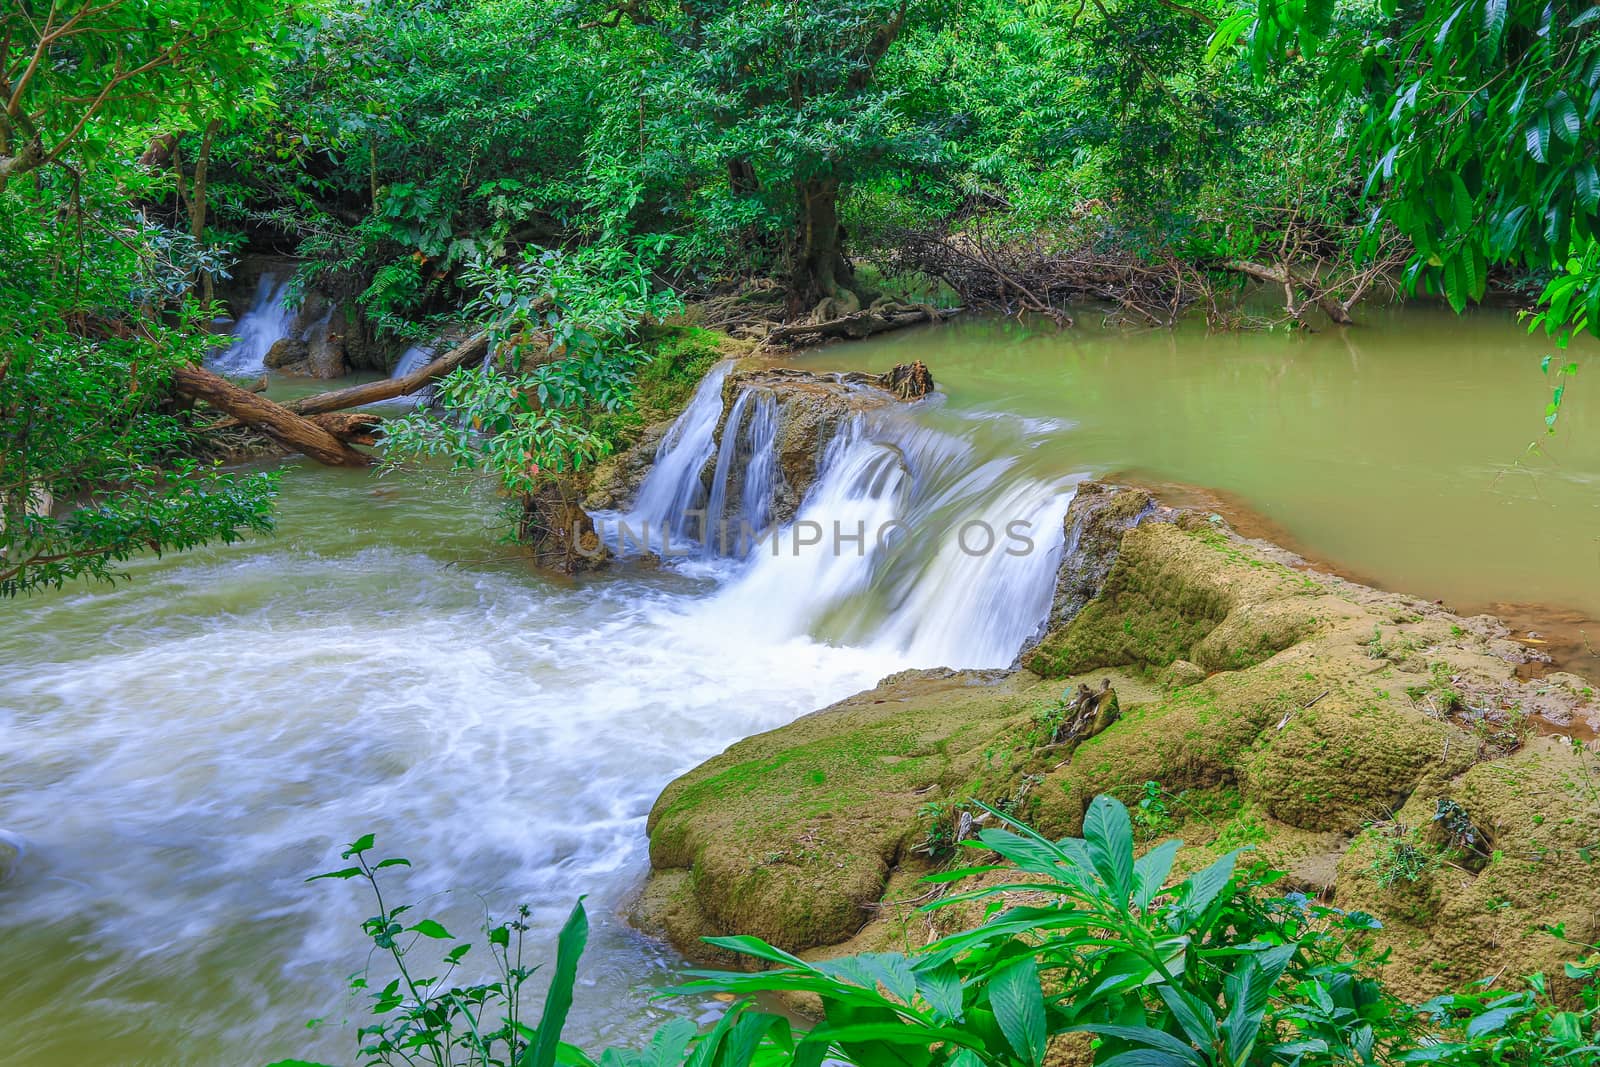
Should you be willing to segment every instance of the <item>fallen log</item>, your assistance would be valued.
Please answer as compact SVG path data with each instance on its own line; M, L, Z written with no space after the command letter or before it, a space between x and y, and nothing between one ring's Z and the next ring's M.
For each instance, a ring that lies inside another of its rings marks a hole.
M471 360L482 358L487 350L488 334L479 332L446 353L410 374L300 398L285 405L287 410L303 415L310 415L344 410L412 394Z
M784 343L803 337L858 339L924 322L937 322L958 314L961 309L940 309L925 305L897 305L864 310L835 319L819 322L801 322L779 327L766 334L765 343Z
M373 445L377 443L377 434L384 420L380 415L356 412L335 412L312 415L309 420L325 429L339 439L349 444Z
M365 467L372 464L374 458L354 449L323 426L197 366L181 366L173 374L174 385L180 393L203 401L215 409L225 412L292 451L298 451L319 462L332 466Z

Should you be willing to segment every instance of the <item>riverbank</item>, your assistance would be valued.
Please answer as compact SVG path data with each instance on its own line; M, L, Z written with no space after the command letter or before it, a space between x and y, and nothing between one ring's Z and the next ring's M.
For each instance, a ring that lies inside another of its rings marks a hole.
M1528 716L1585 718L1594 714L1593 690L1575 675L1520 681L1525 652L1494 619L1457 617L1431 603L1312 572L1286 551L1240 537L1204 513L1159 507L1144 491L1083 485L1066 519L1068 550L1048 631L1012 671L915 671L734 747L672 783L650 815L652 876L634 916L690 953L704 934L755 934L787 949L825 955L918 944L978 917L960 908L925 916L913 907L956 887L918 885L919 877L945 866L981 800L1056 836L1078 833L1089 798L1109 791L1139 810L1144 843L1180 835L1205 859L1237 846L1289 877L1282 885L1382 919L1375 941L1392 953L1385 975L1400 994L1416 998L1499 971L1559 973L1571 946L1522 931L1557 922L1576 943L1592 941L1600 896L1584 857L1600 808L1590 753L1561 741L1534 737ZM1078 686L1110 690L1084 710Z

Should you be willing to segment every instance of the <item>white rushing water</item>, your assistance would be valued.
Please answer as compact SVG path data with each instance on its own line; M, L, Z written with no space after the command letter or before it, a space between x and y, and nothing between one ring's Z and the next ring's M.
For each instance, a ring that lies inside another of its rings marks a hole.
M285 305L289 287L289 279L280 280L271 272L264 272L259 279L252 307L239 319L232 332L233 342L226 347L217 349L206 363L216 373L236 377L250 377L265 372L264 358L275 343L287 336L296 312Z
M878 651L917 666L993 667L1007 665L1047 613L1063 542L1062 522L1076 478L1038 475L1027 468L1026 448L1042 427L1020 420L964 418L958 426L940 425L934 401L859 414L828 443L814 484L793 523L767 530L775 490L777 405L766 391L746 390L734 399L720 443L712 438L721 413L723 373L709 377L663 442L631 512L601 525L611 544L625 543L622 528L654 531L649 541L660 551L662 529L672 550L741 560L708 611L735 614L749 631L773 640L807 636ZM712 463L709 489L702 473ZM704 518L684 519L700 508Z
M462 501L421 480L382 481L314 467L290 470L278 537L133 564L134 581L111 590L75 591L19 604L0 619L0 830L25 844L20 871L0 887L0 935L7 944L7 1010L0 1022L7 1064L256 1065L289 1056L348 1062L363 1004L344 993L341 980L368 959L357 925L371 908L354 882L303 882L306 875L338 865L338 845L373 830L381 853L408 855L416 869L392 874L388 893L464 934L522 901L533 906L530 947L543 961L573 900L585 893L595 927L568 1036L589 1048L631 1042L670 1013L715 1011L715 1005L649 1001L640 990L670 982L678 957L631 931L619 914L648 870L644 818L663 785L743 736L774 727L910 666L1005 664L1045 612L1070 485L1027 468L1025 428L967 441L935 407L922 405L886 419L861 419L834 440L798 523L880 526L895 519L907 529L863 548L691 559L676 567L619 571L577 584L545 580L517 562L497 568L491 500ZM663 443L639 507L696 505L699 474L713 458L720 368ZM770 502L775 411L750 399L728 447L747 450L728 508L759 517ZM967 554L956 541L956 519L1033 520L1046 529L1029 555Z

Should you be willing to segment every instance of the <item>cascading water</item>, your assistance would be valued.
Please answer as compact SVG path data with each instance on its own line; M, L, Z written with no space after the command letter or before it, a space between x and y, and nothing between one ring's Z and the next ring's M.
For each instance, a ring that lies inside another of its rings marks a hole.
M726 362L713 368L700 383L683 413L677 418L659 443L652 468L641 486L627 520L630 529L644 532L651 545L660 551L667 543L682 545L699 542L704 527L692 514L703 506L708 494L701 479L703 470L716 451L715 432L722 412L721 388L732 365Z
M723 372L708 379L658 448L656 463L626 521L631 529L667 530L674 552L745 560L713 608L739 616L744 626L778 639L811 635L843 646L877 648L913 666L989 667L1007 665L1047 613L1063 543L1062 522L1076 478L1030 474L1026 462L1027 442L1041 430L1027 421L996 418L965 419L959 429L941 425L937 405L896 406L859 413L826 444L817 479L794 521L777 530L766 528L775 489L778 402L764 387L746 388L734 399L719 442L713 439L722 408Z
M23 603L0 626L0 832L25 846L17 872L0 883L0 924L10 981L0 1043L19 1067L91 1062L180 1067L298 1058L342 1062L368 1005L342 988L371 952L358 924L372 909L356 883L303 881L338 862L339 844L373 830L382 855L408 855L416 868L386 871L386 894L466 936L484 915L528 902L532 961L546 960L571 901L588 893L593 932L568 1036L585 1048L632 1042L672 1013L715 1010L691 999L655 1004L640 992L670 981L682 961L630 930L619 915L648 866L645 817L666 782L742 737L778 726L906 667L1005 664L1045 612L1071 480L1030 465L1032 429L1005 419L967 420L926 403L867 411L826 438L819 474L794 520L759 545L662 569L617 568L573 584L483 563L497 534L483 527L492 500L461 501L399 476L376 492L361 474L291 466L277 536L128 564L133 582ZM718 440L728 366L715 369L662 442L633 514L671 525L684 510L706 505L720 449L729 448L724 512L762 523L782 479L777 453L785 409L771 393L752 393ZM1008 556L1007 522L1033 521L1033 551ZM1000 538L993 551L968 555L983 539L976 519Z
M430 345L418 345L407 348L396 362L391 374L391 378L402 378L423 368L434 358L434 347Z
M279 281L273 273L265 272L260 276L252 306L238 321L232 333L233 342L226 347L216 349L206 363L216 373L236 377L250 377L265 372L265 358L273 345L288 335L295 313L286 304L290 280Z
M402 353L390 374L391 379L399 379L420 370L433 360L436 350L435 345L412 345ZM430 403L434 393L434 386L430 384L413 393L383 403L407 407L420 407Z

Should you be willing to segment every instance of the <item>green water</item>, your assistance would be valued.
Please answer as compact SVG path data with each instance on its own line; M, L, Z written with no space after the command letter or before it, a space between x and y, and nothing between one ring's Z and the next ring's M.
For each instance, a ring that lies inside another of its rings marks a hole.
M795 361L803 367L878 370L917 358L928 364L952 412L1009 412L1051 421L1035 439L1050 461L1090 472L1217 489L1263 518L1296 548L1383 587L1439 599L1466 613L1519 605L1510 613L1550 627L1600 615L1600 395L1580 371L1554 437L1545 437L1542 419L1550 388L1538 365L1550 348L1500 310L1457 317L1443 311L1409 309L1367 314L1361 327L1320 333L1209 333L1197 324L1175 331L1111 331L1088 324L1068 330L981 319L824 349Z
M992 570L938 540L909 595L872 630L827 644L807 631L818 604L874 591L865 564L849 559L614 571L571 582L540 576L498 542L491 494L465 495L433 478L336 471L295 462L286 473L278 536L134 563L129 584L72 590L0 606L0 837L23 847L20 866L0 887L1 1062L13 1065L257 1065L291 1055L347 1063L363 1007L342 982L368 955L356 927L368 906L349 884L303 881L336 860L339 844L369 830L417 863L392 888L461 933L525 900L541 962L573 899L587 893L595 928L569 1036L589 1048L632 1041L672 1013L706 1017L715 1005L645 997L673 980L683 961L630 929L622 914L647 870L644 816L666 782L741 737L782 724L905 667L950 663L946 649L973 649L1029 588L1048 589L1053 560L1033 554ZM1379 583L1477 610L1500 602L1524 605L1529 623L1579 633L1600 611L1600 418L1580 376L1559 434L1530 456L1548 389L1537 368L1543 350L1503 314L1464 318L1410 310L1351 331L1314 335L1035 330L982 320L821 351L798 360L806 366L880 369L915 357L929 364L946 396L910 410L895 436L862 445L917 459L907 492L931 494L930 514L971 507L1000 526L1015 513L1048 515L1055 530L1076 474L1113 474L1220 489L1307 551ZM839 476L816 492L817 519L854 519L872 501Z

